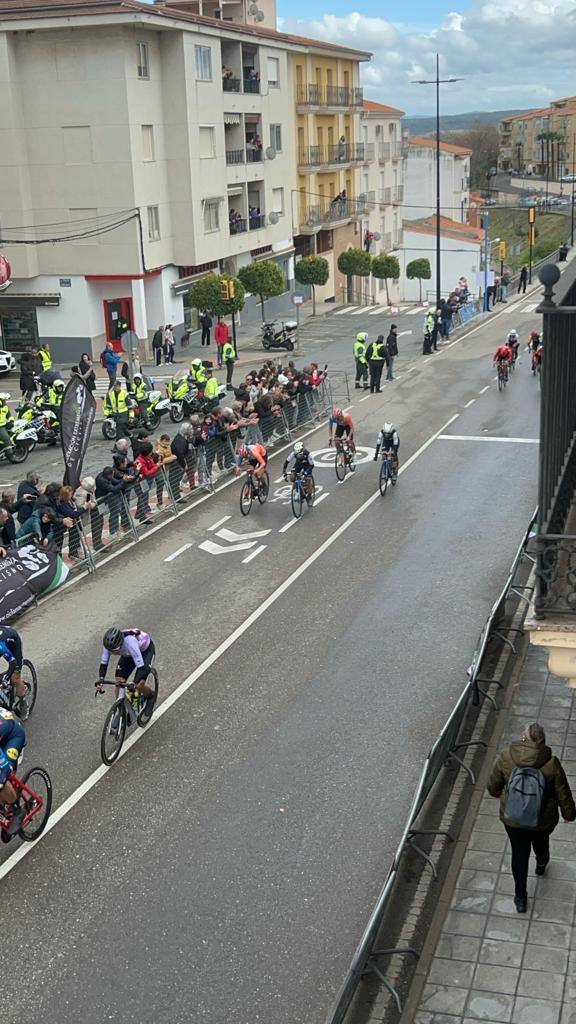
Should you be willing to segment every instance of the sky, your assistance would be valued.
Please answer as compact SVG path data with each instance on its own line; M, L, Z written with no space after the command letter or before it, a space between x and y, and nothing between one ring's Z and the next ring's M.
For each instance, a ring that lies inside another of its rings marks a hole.
M464 81L442 86L441 106L444 113L546 106L552 99L576 95L576 0L482 0L456 7L447 0L390 0L385 6L373 0L364 0L352 10L346 0L277 0L279 29L326 40L373 52L372 62L363 65L362 78L365 97L398 107L411 115L434 113L434 87L411 84L413 79L430 78L435 75L435 54L439 52L442 77L464 77Z

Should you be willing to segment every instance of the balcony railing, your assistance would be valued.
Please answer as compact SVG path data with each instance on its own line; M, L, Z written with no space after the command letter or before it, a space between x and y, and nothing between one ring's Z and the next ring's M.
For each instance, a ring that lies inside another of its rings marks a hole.
M298 85L296 89L296 100L298 104L310 106L319 106L344 108L349 107L361 107L363 103L363 88L350 88L342 86L326 86L325 88L313 83Z
M246 153L246 159L248 163L257 162L261 162L263 159L263 151L261 148L257 149L251 148L247 146Z
M233 150L226 150L226 163L229 165L233 165L242 164L246 162L246 157L244 149L235 149Z
M378 201L383 204L390 205L392 201L392 189L389 187L379 190L378 195Z
M261 228L265 227L266 221L265 215L259 214L249 216L249 230L257 230Z
M334 199L329 205L320 205L308 206L301 211L301 227L330 226L339 221L353 219L365 215L368 211L367 199L349 200Z
M392 203L397 205L402 203L404 198L404 186L395 186L392 190Z
M244 79L243 89L244 93L257 94L260 92L260 80L252 78L246 77Z
M247 221L241 217L233 220L229 220L229 227L230 235L234 235L247 232Z
M298 151L298 166L324 166L336 164L362 163L366 158L367 146L363 143L352 144L346 143L339 143L335 145L302 147Z
M387 232L382 235L381 245L383 250L387 253L392 247L392 236L391 232Z
M398 141L394 141L390 143L391 153L391 160L398 160L402 158L402 143Z
M379 148L378 154L380 162L384 162L390 160L391 156L391 150L390 143L380 143Z
M399 248L403 243L403 230L398 228L393 234L393 238L392 245L394 249Z
M232 92L239 93L240 89L241 83L239 78L231 77L223 77L222 81L223 91L228 92Z

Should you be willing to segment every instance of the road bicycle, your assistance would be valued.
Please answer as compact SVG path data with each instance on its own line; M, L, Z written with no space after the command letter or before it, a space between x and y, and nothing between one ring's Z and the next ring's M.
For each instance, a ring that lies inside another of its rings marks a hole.
M394 487L398 477L398 461L396 455L384 450L382 454L382 459L379 476L379 487L381 495L385 496L389 481Z
M336 439L335 468L337 478L341 483L345 478L347 470L353 475L356 468L355 453L351 448L349 439L345 437Z
M20 720L25 721L31 714L37 698L37 675L34 665L27 659L23 659L21 673L22 681L27 689L24 698L19 698L16 694L15 687L12 679L9 680L7 671L0 675L0 705L13 712Z
M152 716L158 695L159 679L156 669L151 666L146 681L150 687L153 695L153 700L149 703L147 694L142 694L136 689L134 684L127 684L119 687L118 696L108 711L103 727L101 739L101 756L104 764L110 766L115 762L120 754L124 741L127 729L136 723L142 728L148 724ZM102 691L101 687L107 685L117 685L114 681L98 680L95 684L97 697Z
M509 377L509 373L508 364L504 362L498 362L497 367L498 390L501 391L505 388L508 382Z
M12 785L17 795L15 803L10 805L0 803L0 838L3 843L9 843L15 834L28 843L36 840L44 830L50 814L52 803L52 785L50 777L46 770L40 767L34 767L27 772L21 780L15 773L11 773L7 781ZM25 812L23 819L18 829L13 834L9 830L13 821L14 810L23 808Z
M305 503L311 508L313 507L315 498L315 484L313 476L306 474L301 470L295 473L295 477L292 484L291 497L291 506L294 517L298 520L302 515ZM311 480L311 490L308 492L307 481Z
M259 504L264 504L268 498L269 490L269 476L265 469L262 480L255 478L254 469L251 467L246 470L246 478L242 486L240 494L240 511L243 516L247 516L250 512L254 500L258 500Z

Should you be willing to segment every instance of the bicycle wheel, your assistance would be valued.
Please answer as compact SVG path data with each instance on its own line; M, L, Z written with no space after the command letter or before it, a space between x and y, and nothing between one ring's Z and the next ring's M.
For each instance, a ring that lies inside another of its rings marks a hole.
M336 451L335 460L335 469L337 478L341 483L346 476L347 462L345 454L343 450L340 449Z
M398 467L396 463L391 463L390 472L390 481L393 487L396 485L398 477Z
M37 674L34 666L28 659L24 659L22 666L22 680L26 688L26 695L18 701L15 712L22 721L25 721L31 714L35 704L37 696Z
M498 374L498 390L501 392L503 389L503 380L502 375L499 371Z
M302 487L300 481L295 481L292 486L291 497L291 505L293 514L296 519L298 519L302 516L303 506L303 502Z
M240 510L242 515L246 516L250 513L253 497L253 493L251 480L247 478L243 483L240 494Z
M380 492L383 497L385 496L388 484L389 474L388 460L386 458L382 460L380 469L379 478L379 486Z
M154 700L150 703L145 703L139 712L137 718L137 722L140 727L145 727L149 722L153 714L158 695L159 679L156 669L152 666L147 681L154 695Z
M354 473L356 468L356 457L355 452L349 451L347 459L348 467L350 473Z
M269 477L267 471L265 471L262 479L259 484L257 495L258 500L260 504L264 504L268 498L269 488Z
M42 800L42 805L30 820L19 829L18 834L24 841L31 842L38 838L44 830L50 814L52 803L52 786L50 776L44 768L34 767L27 772L21 781ZM32 796L23 792L18 801L19 805L24 807L28 814L39 802Z
M101 740L101 756L104 763L109 766L113 764L119 755L124 741L127 724L123 698L118 698L110 708L105 720Z
M305 490L305 499L307 503L308 507L312 508L314 506L315 498L315 482L312 476L310 478L312 485L310 494Z

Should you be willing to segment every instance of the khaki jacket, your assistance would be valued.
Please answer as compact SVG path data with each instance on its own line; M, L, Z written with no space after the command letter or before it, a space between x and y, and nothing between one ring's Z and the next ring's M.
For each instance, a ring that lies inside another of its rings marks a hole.
M558 824L560 811L565 821L574 821L576 817L576 806L563 768L548 746L543 744L535 744L529 741L518 741L511 744L507 750L501 753L494 765L487 784L487 790L491 796L500 798L500 817L504 824L510 827L517 827L514 823L505 819L504 812L507 780L515 766L539 768L546 780L547 787L543 805L541 819L536 831L552 830Z

